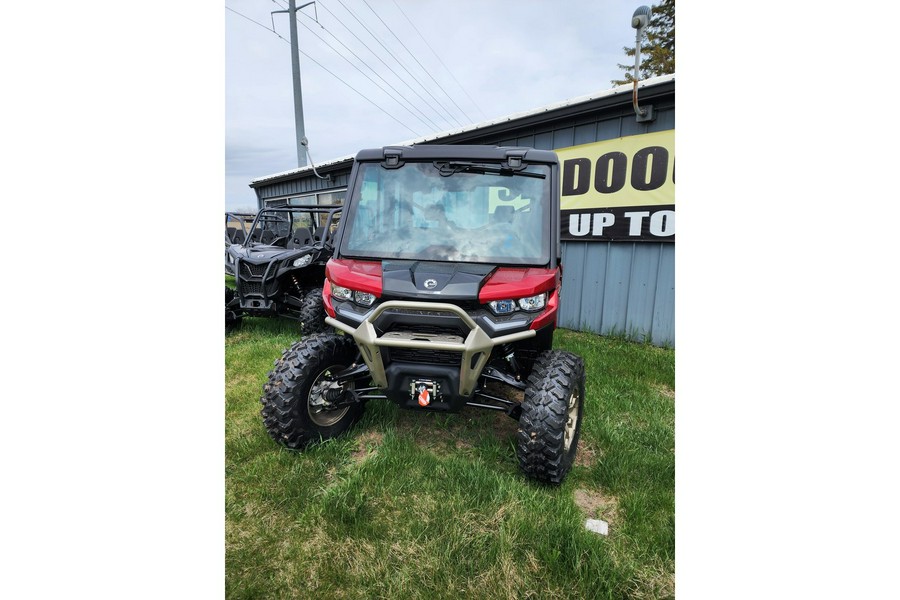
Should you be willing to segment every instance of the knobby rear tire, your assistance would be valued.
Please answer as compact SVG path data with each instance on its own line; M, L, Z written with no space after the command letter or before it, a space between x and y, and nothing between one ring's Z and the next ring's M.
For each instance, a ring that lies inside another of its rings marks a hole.
M305 292L302 301L299 318L301 325L301 335L306 336L328 331L331 328L326 324L324 320L326 316L322 294L322 290L314 288Z

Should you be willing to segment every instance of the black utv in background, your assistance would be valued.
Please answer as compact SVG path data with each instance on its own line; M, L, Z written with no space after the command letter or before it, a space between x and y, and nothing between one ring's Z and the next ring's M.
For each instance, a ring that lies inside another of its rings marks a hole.
M367 401L384 398L410 410L457 412L467 406L504 412L519 423L515 447L520 468L531 479L560 484L574 463L581 425L585 390L584 360L574 354L551 348L557 321L562 273L559 236L560 190L558 157L551 151L509 147L424 145L359 151L351 173L346 206L332 257L326 265L324 288L326 323L342 333L330 332L305 338L285 351L264 385L261 410L265 427L276 441L294 450L343 433L359 418ZM497 385L508 394L493 392Z
M325 331L330 328L324 323L322 288L325 278L325 265L333 251L332 240L342 207L338 205L305 205L262 209L256 216L243 243L232 244L226 248L226 272L234 274L236 289L225 288L225 323L227 332L239 325L243 316L262 317L282 316L300 321L302 335Z

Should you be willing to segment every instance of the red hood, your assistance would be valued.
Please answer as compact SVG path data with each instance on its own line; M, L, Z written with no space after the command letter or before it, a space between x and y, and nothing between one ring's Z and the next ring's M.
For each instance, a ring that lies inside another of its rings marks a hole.
M490 275L479 293L479 301L483 304L496 300L523 298L554 290L559 286L559 269L500 267Z

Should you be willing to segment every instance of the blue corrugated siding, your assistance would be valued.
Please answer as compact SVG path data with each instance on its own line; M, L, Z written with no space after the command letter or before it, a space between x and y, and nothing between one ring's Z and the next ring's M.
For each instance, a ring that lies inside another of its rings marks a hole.
M665 344L675 346L675 244L661 244L660 261L660 269L657 281L657 289L653 320L654 327L651 340L654 344L661 345Z
M332 180L326 181L310 176L299 179L294 179L258 187L258 194L262 203L269 199L292 195L300 195L335 189L346 188L349 177L349 167L345 172L332 174Z
M605 335L624 335L637 341L649 341L656 345L675 346L674 317L674 244L665 243L563 242L562 249L564 274L560 300L559 326L566 328L593 332Z

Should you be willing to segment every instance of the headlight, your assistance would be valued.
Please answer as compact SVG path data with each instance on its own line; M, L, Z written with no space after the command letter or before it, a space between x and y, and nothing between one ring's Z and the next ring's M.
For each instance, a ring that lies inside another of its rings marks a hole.
M307 254L293 261L293 267L304 267L308 265L312 260L312 254Z
M514 300L500 300L488 302L488 305L495 314L500 315L508 314L517 310L516 305Z
M358 291L354 291L354 300L356 303L367 307L372 305L376 298L374 294Z
M531 297L523 298L518 300L518 305L522 310L531 312L540 310L544 308L546 303L546 293L542 293Z
M352 290L335 284L331 283L331 288L333 296L339 299L346 300L350 300L352 297Z
M343 300L351 300L360 305L367 307L372 305L377 297L374 294L365 292L352 290L348 288L331 283L330 282L332 294L335 298Z
M234 259L232 255L228 254L227 256L229 263L233 264L234 263Z
M489 301L488 306L493 313L497 315L505 315L520 310L530 312L535 312L543 309L546 305L547 293L542 293L537 295L516 300L512 299Z

